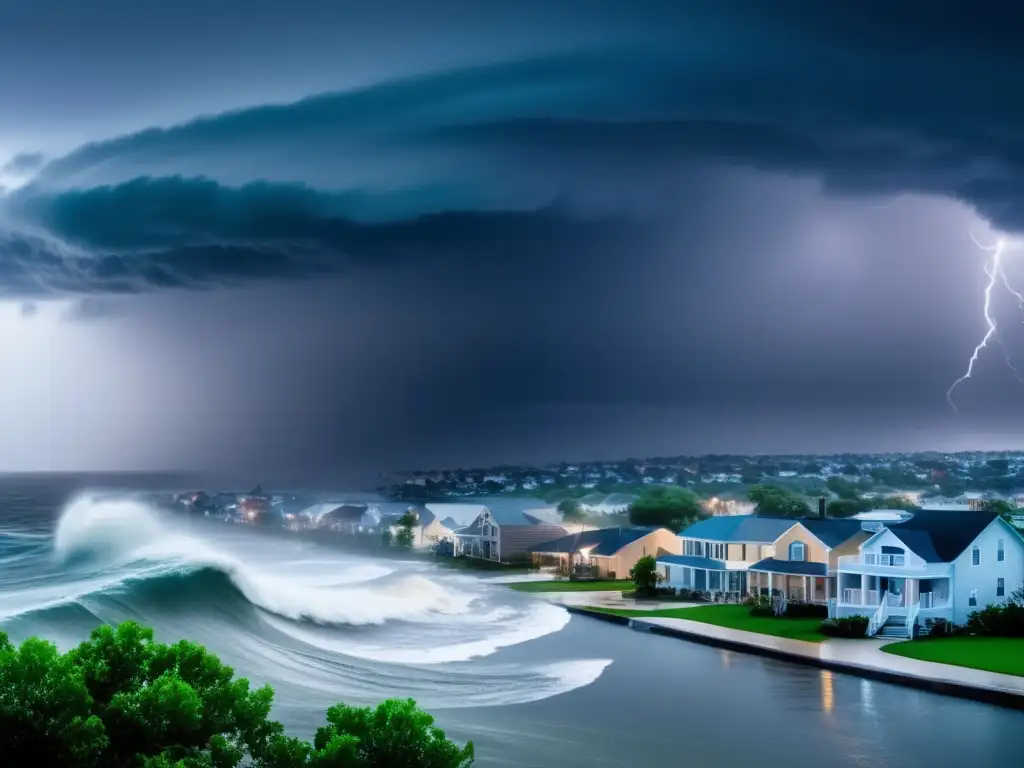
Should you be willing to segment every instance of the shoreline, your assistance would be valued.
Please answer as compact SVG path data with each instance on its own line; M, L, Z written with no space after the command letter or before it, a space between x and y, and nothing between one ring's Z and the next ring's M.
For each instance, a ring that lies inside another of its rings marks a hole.
M1024 678L1020 683L1020 691L957 680L942 679L893 668L888 669L786 649L783 643L800 643L801 641L787 640L780 644L777 638L771 638L771 642L753 642L743 639L749 633L706 625L711 630L704 632L684 626L698 623L681 620L661 620L675 622L672 626L655 620L614 615L580 606L562 605L570 613L625 627L634 630L720 648L731 651L770 658L909 687L955 697L973 700L1013 709L1024 710ZM987 675L998 674L930 662L914 662ZM852 644L865 642L853 639Z

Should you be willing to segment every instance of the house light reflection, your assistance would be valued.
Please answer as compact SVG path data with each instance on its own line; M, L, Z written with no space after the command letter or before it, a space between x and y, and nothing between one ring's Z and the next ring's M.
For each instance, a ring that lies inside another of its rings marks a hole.
M833 674L827 670L823 670L820 675L821 685L821 689L822 707L824 712L829 713L833 711L834 703Z

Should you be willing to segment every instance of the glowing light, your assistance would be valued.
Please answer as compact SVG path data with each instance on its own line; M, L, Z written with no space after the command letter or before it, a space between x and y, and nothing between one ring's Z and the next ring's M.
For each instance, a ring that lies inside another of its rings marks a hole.
M1000 238L994 246L987 246L978 241L973 234L969 233L972 240L977 247L992 254L991 262L984 269L989 278L984 291L983 314L986 322L987 330L969 358L965 373L953 382L947 391L947 401L954 411L959 412L953 400L952 395L959 385L971 378L982 351L994 340L999 344L1003 351L1006 364L1018 381L1024 385L1024 378L1013 363L1008 350L997 334L997 325L992 315L991 304L993 291L998 281L1018 300L1018 305L1024 310L1024 294L1015 290L1010 284L1004 268L1002 258L1008 246L1006 238Z

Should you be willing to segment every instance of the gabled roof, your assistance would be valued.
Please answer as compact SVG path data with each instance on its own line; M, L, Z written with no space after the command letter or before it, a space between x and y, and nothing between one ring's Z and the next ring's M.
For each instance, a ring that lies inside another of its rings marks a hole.
M604 556L612 556L624 547L652 533L652 529L638 528L607 528L603 529L592 530L566 536L536 545L530 548L530 552L545 553L569 553L576 552L582 549L589 549L591 555Z
M891 531L917 554L928 562L951 562L964 552L977 537L999 514L992 512L957 510L942 510L927 509L918 511L909 519L901 523L892 525ZM905 536L913 538L919 546L925 546L924 539L920 534L926 535L932 546L932 552L927 553L937 559L929 560L925 553L918 550Z
M895 537L926 562L933 563L944 562L935 549L934 544L928 532L920 530L906 529L900 527L890 531Z
M842 544L858 533L864 530L861 521L853 519L806 518L793 521L800 523L813 535L829 548L833 548Z
M815 576L826 576L828 567L826 563L780 560L773 558L766 558L750 566L749 570L785 574Z
M420 517L421 524L425 526L437 518L451 518L456 521L459 526L469 526L482 513L485 508L483 504L475 503L427 503Z
M708 558L696 556L678 555L659 555L656 559L658 563L686 566L706 570L727 570L725 564L720 561Z
M493 518L499 526L527 526L540 524L551 525L550 521L544 519L545 515L553 508L542 500L529 498L502 498L484 500L484 505L490 511Z
M701 539L722 542L772 543L798 521L791 519L773 518L750 515L722 515L709 518L698 522L683 530L679 535L685 538Z

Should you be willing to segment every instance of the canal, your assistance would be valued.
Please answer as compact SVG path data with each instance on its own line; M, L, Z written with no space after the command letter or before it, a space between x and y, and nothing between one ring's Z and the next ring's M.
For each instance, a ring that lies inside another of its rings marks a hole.
M574 656L614 659L595 684L541 701L507 707L444 711L439 718L452 734L476 739L480 766L668 766L686 768L725 768L855 766L859 768L910 768L914 766L959 766L1003 768L1023 765L1019 735L1024 727L1024 713L851 676L642 633L576 615L562 631L504 652L505 660L515 660L519 654L557 655L571 649Z

